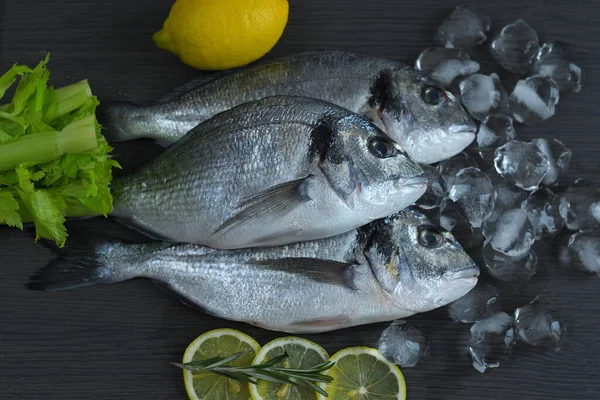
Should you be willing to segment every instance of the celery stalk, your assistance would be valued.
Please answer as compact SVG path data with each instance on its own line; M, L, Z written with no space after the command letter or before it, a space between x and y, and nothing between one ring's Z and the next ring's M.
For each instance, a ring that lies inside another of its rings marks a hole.
M15 140L0 145L0 172L12 170L22 163L41 163L53 160L65 154L75 154L93 151L98 149L98 145L95 128L95 123L94 116L90 116L75 122L66 127L60 132L45 132L23 136Z
M78 108L85 104L89 100L92 95L90 87L87 80L83 80L74 84L53 90L56 97L56 108L46 117L50 120L61 117Z
M77 92L71 96L62 100L57 103L56 110L51 117L51 119L58 118L65 115L70 112L78 108L84 104L90 97L86 92L82 90Z
M53 90L56 96L58 101L62 101L70 97L79 92L83 91L88 97L92 95L91 89L87 80L83 80L76 83L63 87Z
M112 208L112 196L110 192L112 169L121 167L110 155L112 148L102 135L100 126L94 117L99 101L93 94L86 79L62 88L48 86L50 74L47 65L50 59L48 55L34 68L16 64L0 77L0 107L0 225L4 224L22 229L23 222L34 222L36 230L36 239L41 237L54 240L59 247L64 246L67 236L64 217L73 216L89 217L98 215L107 216ZM17 81L16 89L9 99L6 95Z

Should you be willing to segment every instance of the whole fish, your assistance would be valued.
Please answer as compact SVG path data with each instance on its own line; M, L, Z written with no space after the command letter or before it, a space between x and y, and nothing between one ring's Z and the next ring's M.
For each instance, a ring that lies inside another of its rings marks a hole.
M154 139L166 146L174 143L199 123L219 113L242 103L276 95L289 95L310 97L328 101L357 113L371 120L401 146L413 160L419 163L434 163L456 155L469 145L475 137L476 125L452 94L439 87L431 78L409 66L398 62L360 54L337 51L319 51L288 56L220 75L211 79L203 78L190 82L152 105L137 105L129 103L116 103L106 109L106 136L113 141L131 140L144 137Z
M202 244L217 248L231 248L275 246L305 240L312 240L340 234L396 212L415 202L426 191L427 181L422 171L390 138L369 122L345 109L323 101L304 97L277 96L243 104L219 114L196 127L183 138L145 166L130 175L114 180L111 187L114 199L113 215L130 222L132 226L152 236L170 241Z
M101 283L115 283L138 277L150 278L172 291L186 303L221 318L244 322L267 329L292 333L316 333L359 325L392 320L441 307L463 296L477 284L479 269L450 233L439 230L422 213L408 209L358 229L330 238L278 247L258 249L219 250L197 245L154 242L144 244L104 243L93 245L87 254L83 248L68 249L81 237L70 240L64 250L58 250L60 255L30 279L29 288L35 290L61 290Z

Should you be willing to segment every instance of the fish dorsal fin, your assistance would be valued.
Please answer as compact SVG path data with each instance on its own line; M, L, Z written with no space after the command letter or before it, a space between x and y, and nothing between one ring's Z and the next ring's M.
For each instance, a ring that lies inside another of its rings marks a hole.
M306 177L276 185L258 194L243 200L238 207L240 211L226 221L212 234L213 236L228 230L251 223L258 219L276 220L281 218L306 201L310 200L308 196L303 189L303 185L312 175Z
M222 71L210 73L206 73L185 83L182 85L168 92L159 98L155 103L167 103L174 100L187 93L191 91L206 85L211 82L212 82L232 73L232 70L225 70L227 71Z
M354 283L355 271L356 264L331 260L326 260L311 258L282 258L280 259L272 259L258 260L251 262L253 265L272 270L283 271L311 280L322 283L327 283L346 288L356 290L357 288Z

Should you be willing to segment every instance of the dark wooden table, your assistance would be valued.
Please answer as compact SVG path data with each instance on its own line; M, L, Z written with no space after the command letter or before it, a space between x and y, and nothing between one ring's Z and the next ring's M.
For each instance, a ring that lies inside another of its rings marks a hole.
M50 260L51 252L17 230L0 228L0 399L186 399L181 372L168 363L179 359L188 343L200 334L212 328L231 327L246 331L262 343L281 335L211 317L186 307L145 279L58 293L29 292L23 287L30 274ZM156 48L150 36L159 29L171 6L171 0L62 0L0 1L0 72L17 62L35 65L49 50L51 57L52 84L59 86L87 77L100 100L123 99L148 102L199 74L166 52ZM427 330L434 346L430 358L416 368L404 370L410 399L599 399L600 340L596 337L600 326L600 282L597 277L559 268L555 243L535 245L540 259L538 275L524 287L504 289L504 307L508 313L537 294L552 296L568 322L568 334L562 350L557 353L542 352L518 345L511 360L483 375L475 371L465 357L464 336L470 326L451 323L444 309L411 318ZM309 50L335 48L359 51L412 63L422 49L432 45L432 30L446 13L461 2L434 0L407 1L292 0L289 23L281 40L268 57ZM537 29L542 40L563 39L577 45L586 79L582 93L564 97L558 107L558 116L536 127L518 128L518 135L526 140L537 136L558 137L574 150L573 165L567 178L585 177L600 182L599 106L600 38L600 3L592 1L536 0L527 1L508 0L491 2L467 1L492 15L494 30L521 16ZM374 345L385 324L378 324L311 336L332 353L346 346ZM157 154L159 147L145 141L117 146L116 152L126 171ZM107 220L86 223L91 235L98 229L120 230ZM500 69L492 65L483 51L484 71L490 73Z

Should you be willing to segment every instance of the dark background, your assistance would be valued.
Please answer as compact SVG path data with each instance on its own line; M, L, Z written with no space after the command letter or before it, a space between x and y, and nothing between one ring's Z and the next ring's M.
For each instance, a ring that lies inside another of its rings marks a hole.
M186 307L144 279L59 293L31 293L23 287L29 276L51 258L51 252L17 230L0 227L0 399L186 399L181 372L168 363L179 360L186 347L196 336L212 328L231 327L246 331L263 344L281 334L213 318ZM51 83L59 87L87 77L100 100L123 99L146 102L200 74L154 46L150 35L161 27L173 1L101 0L19 0L0 3L0 72L17 62L33 66L50 50ZM561 352L555 353L541 352L522 345L516 346L512 359L483 375L475 371L465 357L463 340L470 326L451 323L444 309L410 318L425 327L434 345L430 358L414 369L404 369L410 399L598 399L599 395L600 342L598 338L600 303L598 277L558 267L556 243L536 244L540 261L537 275L525 286L503 290L505 310L509 312L538 294L551 295L568 323L568 334ZM292 0L289 23L280 41L267 58L307 50L336 48L363 52L412 63L423 49L434 44L431 39L436 24L459 2L430 0L408 1ZM493 17L493 31L521 16L537 29L541 40L562 39L573 43L578 51L585 76L583 92L562 98L555 117L535 127L516 127L519 137L528 140L537 136L557 137L574 150L573 163L568 179L583 177L599 181L600 161L598 154L600 45L599 2L591 1L542 0L470 2ZM310 336L332 353L346 346L375 345L384 324L378 324ZM144 141L117 146L116 152L126 171L158 153L159 147ZM90 221L83 225L92 233L100 229L123 230L109 221ZM484 73L499 72L499 67L484 61ZM486 51L478 59L486 61Z

